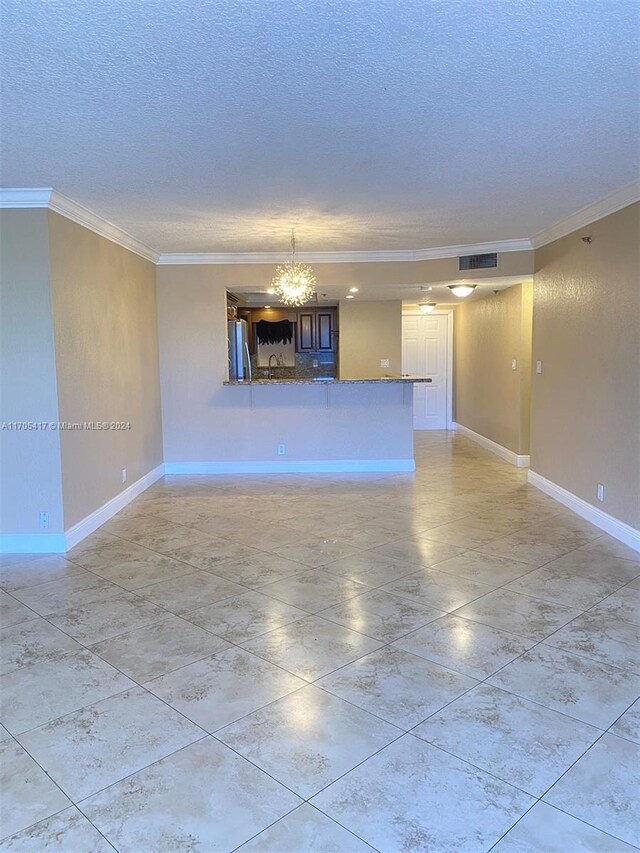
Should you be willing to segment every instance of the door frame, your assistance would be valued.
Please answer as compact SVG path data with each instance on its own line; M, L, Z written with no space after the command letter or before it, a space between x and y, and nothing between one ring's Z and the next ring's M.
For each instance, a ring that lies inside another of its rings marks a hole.
M426 315L416 309L402 310L402 316L422 317L438 315L443 315L447 317L447 326L446 341L447 345L446 368L446 430L455 430L453 415L453 338L454 308L440 308L433 311L430 315Z

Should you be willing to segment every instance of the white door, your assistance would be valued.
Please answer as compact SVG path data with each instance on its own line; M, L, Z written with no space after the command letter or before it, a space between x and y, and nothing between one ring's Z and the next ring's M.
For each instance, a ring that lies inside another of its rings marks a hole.
M428 315L403 315L403 373L432 379L431 383L415 383L414 388L414 430L447 429L448 377L448 359L449 315L445 313L435 313Z

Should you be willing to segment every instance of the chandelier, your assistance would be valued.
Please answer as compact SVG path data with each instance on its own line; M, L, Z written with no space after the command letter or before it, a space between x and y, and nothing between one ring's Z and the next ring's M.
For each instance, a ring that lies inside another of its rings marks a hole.
M291 241L291 257L289 261L277 267L275 275L272 281L272 287L281 302L286 305L296 307L303 306L313 295L316 279L311 268L307 265L296 263L295 256L295 235L292 230Z

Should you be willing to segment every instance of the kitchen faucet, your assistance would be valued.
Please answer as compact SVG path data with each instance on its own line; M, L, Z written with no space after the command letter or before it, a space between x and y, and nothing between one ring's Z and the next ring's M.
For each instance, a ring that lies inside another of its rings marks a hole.
M278 358L276 354L272 354L269 356L268 363L268 379L272 379L273 377L272 370L272 366L271 359L276 359L276 364L277 366Z

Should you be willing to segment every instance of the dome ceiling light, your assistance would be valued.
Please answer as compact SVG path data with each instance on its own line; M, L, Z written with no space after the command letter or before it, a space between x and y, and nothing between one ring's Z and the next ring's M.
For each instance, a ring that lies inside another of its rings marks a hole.
M418 307L420 311L424 314L429 314L434 311L436 307L436 303L420 303Z
M477 285L463 284L456 284L454 285L449 285L448 287L455 296L462 298L469 296L475 289Z

